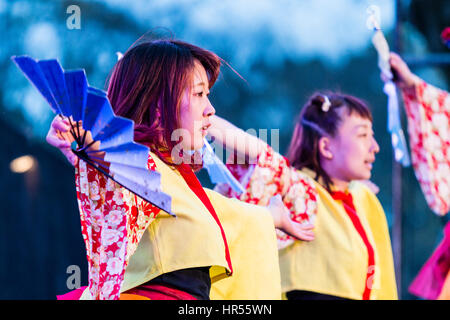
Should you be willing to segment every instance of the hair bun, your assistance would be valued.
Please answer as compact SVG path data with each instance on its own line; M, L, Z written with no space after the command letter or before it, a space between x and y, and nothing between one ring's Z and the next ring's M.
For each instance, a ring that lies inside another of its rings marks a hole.
M316 94L311 100L311 105L312 105L318 108L324 112L328 112L331 106L331 103L329 99L326 95L322 94Z

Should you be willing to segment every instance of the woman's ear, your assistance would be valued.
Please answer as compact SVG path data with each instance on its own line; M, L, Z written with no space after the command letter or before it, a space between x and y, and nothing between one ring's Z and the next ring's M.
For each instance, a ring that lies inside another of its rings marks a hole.
M330 160L333 158L333 154L331 148L331 142L329 138L330 137L321 137L318 142L319 153L321 157L326 158L324 159Z

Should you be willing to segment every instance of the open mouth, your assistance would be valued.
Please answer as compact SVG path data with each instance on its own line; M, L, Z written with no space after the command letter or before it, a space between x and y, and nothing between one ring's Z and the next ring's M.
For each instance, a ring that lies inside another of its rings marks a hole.
M367 167L371 169L372 169L374 160L368 160L364 161L364 163L366 166Z
M211 125L212 124L208 124L203 126L202 125L201 130L202 132L206 133Z

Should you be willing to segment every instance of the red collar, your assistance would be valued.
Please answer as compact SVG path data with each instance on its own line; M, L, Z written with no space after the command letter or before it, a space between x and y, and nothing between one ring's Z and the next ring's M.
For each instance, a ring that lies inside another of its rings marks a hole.
M373 279L375 271L375 257L374 250L370 242L357 214L356 215L356 210L353 202L353 198L350 192L334 191L331 194L332 198L343 202L343 205L355 228L359 234L363 241L366 247L368 255L368 266L366 278L365 288L363 294L363 300L369 300L371 291L373 284Z

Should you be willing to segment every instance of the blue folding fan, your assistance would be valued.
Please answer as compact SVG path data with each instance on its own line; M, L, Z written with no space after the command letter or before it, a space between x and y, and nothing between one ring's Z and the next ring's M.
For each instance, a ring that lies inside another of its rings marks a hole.
M224 183L229 185L233 190L239 194L242 194L245 190L238 180L234 177L223 162L218 158L213 149L206 139L204 137L204 145L202 149L203 168L207 169L211 182L215 184L220 183Z
M131 119L115 116L105 92L89 86L83 69L65 71L56 59L36 61L28 56L15 56L11 58L48 102L55 113L68 119L71 126L71 133L77 143L77 148L72 150L77 156L119 184L150 203L174 216L171 210L171 197L160 190L160 173L147 169L149 148L133 141L134 123ZM90 143L86 143L86 134L89 130L94 140ZM79 122L81 120L84 131L84 135L80 134ZM96 142L100 142L99 149L93 149L92 145ZM99 157L99 152L104 152L104 158Z

